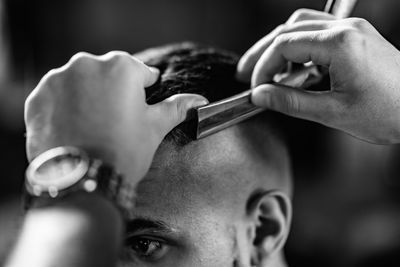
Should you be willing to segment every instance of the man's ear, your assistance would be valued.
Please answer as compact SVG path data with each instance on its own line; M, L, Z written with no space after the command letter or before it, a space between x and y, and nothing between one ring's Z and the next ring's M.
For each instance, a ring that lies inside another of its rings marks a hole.
M251 241L253 245L251 257L252 266L263 266L267 262L272 261L280 254L278 253L283 247L289 233L292 215L292 207L291 202L286 193L279 191L268 191L256 195L248 204L247 211L250 221Z

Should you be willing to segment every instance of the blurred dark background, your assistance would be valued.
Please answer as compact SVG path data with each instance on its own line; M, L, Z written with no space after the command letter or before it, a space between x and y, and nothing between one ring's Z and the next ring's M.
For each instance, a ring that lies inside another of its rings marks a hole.
M189 40L217 46L242 54L255 42L284 21L297 9L304 7L322 10L325 4L324 0L204 0L200 1L190 0L67 0L52 1L48 0L0 0L0 149L0 167L2 174L0 181L0 265L15 236L21 219L20 195L26 162L24 148L23 103L26 96L48 70L65 64L74 53L81 51L100 54L113 50L125 50L133 53L149 47L174 42ZM348 136L312 123L293 120L288 130L293 155L296 184L294 203L295 209L293 228L286 250L290 266L360 267L377 266L400 266L400 149L396 146L387 147L363 143ZM387 39L400 49L400 0L361 0L356 8L354 15L368 19Z

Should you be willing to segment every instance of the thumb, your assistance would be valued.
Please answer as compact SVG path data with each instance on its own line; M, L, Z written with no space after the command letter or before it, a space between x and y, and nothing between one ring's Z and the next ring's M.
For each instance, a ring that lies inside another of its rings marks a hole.
M162 134L165 135L175 127L186 119L189 111L194 108L202 106L208 104L208 100L204 97L200 95L192 94L177 94L172 96L157 104L151 106L154 112L155 116L156 124L160 125Z
M157 68L149 66L147 66L143 64L144 66L144 87L148 87L152 85L158 80L160 73L160 72Z
M333 115L339 111L339 107L333 97L331 92L312 92L280 85L272 84L263 84L253 89L251 99L254 105L262 107L286 114L287 115L317 122L327 124L333 119Z

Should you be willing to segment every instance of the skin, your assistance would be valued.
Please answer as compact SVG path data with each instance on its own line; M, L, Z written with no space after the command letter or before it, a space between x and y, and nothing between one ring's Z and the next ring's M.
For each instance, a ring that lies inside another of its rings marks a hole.
M288 154L284 145L258 120L252 120L189 144L184 147L178 147L170 142L164 142L156 153L155 158L148 173L137 187L137 202L132 219L143 218L153 221L163 221L171 231L166 233L153 233L151 229L129 232L128 222L128 244L125 248L125 253L129 256L125 263L130 266L249 266L253 260L255 266L284 266L280 249L267 251L264 262L255 264L252 253L258 249L253 245L254 238L245 233L257 222L247 204L256 193L276 190L287 196L290 194L290 170ZM162 247L154 249L148 247L144 249L150 256L146 258L144 253L134 247L135 239L142 238L159 241ZM283 230L287 235L290 218L288 218ZM265 141L260 145L260 138Z
M154 153L164 137L169 131L185 119L188 110L197 106L205 105L208 101L202 96L190 94L182 94L173 96L155 105L146 105L144 87L150 86L158 80L159 73L157 69L149 67L127 53L119 51L113 51L101 56L96 56L86 53L79 53L72 57L68 63L60 68L49 71L42 79L28 97L25 104L25 115L27 143L27 156L30 161L39 154L53 147L65 145L71 145L84 148L93 156L99 156L107 162L114 164L119 171L132 178L135 184L145 175L152 160ZM127 150L127 142L135 147L135 151ZM93 137L93 129L109 129L105 131L98 131ZM166 118L160 114L166 114L171 115Z
M338 129L358 138L369 142L383 144L392 144L400 142L400 121L398 117L400 110L399 76L400 68L400 52L386 40L380 34L369 22L360 18L337 19L331 15L312 10L302 9L295 12L288 21L266 36L249 49L241 59L238 65L237 75L241 79L251 81L253 87L252 100L254 104L300 118L310 120ZM310 62L326 68L329 73L331 84L324 92L312 92L296 88L267 84L273 81L276 74L282 71L288 62L305 63Z
M322 123L371 142L396 143L400 142L400 124L397 115L400 111L399 74L400 53L391 45L366 21L359 19L335 20L322 18L312 22L290 24L285 34L277 33L252 52L245 55L238 67L238 75L252 80L253 86L259 86L252 93L252 103L294 116ZM61 145L79 145L98 157L113 164L135 183L139 182L147 172L157 148L167 133L185 119L188 109L207 103L199 96L175 96L152 107L145 104L143 89L156 81L158 74L127 54L114 52L101 57L80 54L76 56L65 66L47 74L26 101L27 148L30 159L49 148ZM32 211L25 222L25 227L7 266L111 266L117 250L121 228L114 209L99 199L91 198L98 208L96 212L81 199L65 198L64 205L54 204L52 209ZM279 252L285 242L292 212L286 193L279 191L268 191L247 213L251 217L236 221L232 216L230 222L242 222L242 227L236 227L243 237L236 242L243 265L279 266ZM329 93L314 93L292 88L265 84L290 61L304 64L310 61L328 67L332 83ZM208 255L217 255L219 259L233 254L218 248L218 239L204 246L215 248ZM227 241L226 227L233 230L227 222L218 224L207 216L206 220L221 230L217 232ZM204 263L199 254L194 257L179 257L175 260L193 261L194 266ZM105 218L116 218L96 232L90 230ZM204 240L208 235L200 230L209 228L198 225L198 240ZM40 238L36 238L36 229L51 229L56 229L50 233L44 231ZM231 204L243 195L238 193L231 201L221 201L220 205ZM58 227L61 221L66 225L76 225L72 230ZM266 140L260 138L254 147L262 146ZM195 224L192 214L185 222ZM98 250L93 251L91 244L99 244ZM53 249L49 254L46 244L50 244ZM158 203L169 203L164 197ZM33 239L35 251L31 253ZM208 262L208 266L215 266L214 262ZM245 191L243 186L237 192ZM116 241L107 243L110 238Z
M155 152L165 135L173 128L184 120L189 109L207 103L204 97L196 95L176 95L156 105L146 105L144 87L151 86L157 79L160 72L147 66L127 53L115 51L101 56L96 56L85 53L76 54L66 65L47 73L25 101L25 115L28 159L31 160L42 152L50 148L65 145L79 146L93 156L111 164L128 178L134 186L140 181L148 170ZM7 266L97 266L114 266L122 236L123 223L115 207L107 200L99 195L87 193L77 198L74 194L60 202L54 202L54 206L40 209L31 209L27 215L21 235L9 259ZM60 223L74 227L59 227ZM55 231L45 231L50 228ZM162 114L169 114L165 118ZM52 251L47 250L50 245Z

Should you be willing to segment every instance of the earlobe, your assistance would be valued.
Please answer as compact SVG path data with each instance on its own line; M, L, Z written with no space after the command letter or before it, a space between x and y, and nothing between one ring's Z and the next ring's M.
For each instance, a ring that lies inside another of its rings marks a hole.
M280 191L268 191L258 195L253 199L251 205L248 206L248 214L251 220L253 251L252 250L251 261L253 266L263 266L264 263L273 259L283 247L286 241L289 232L292 214L292 209L291 202L287 194Z

